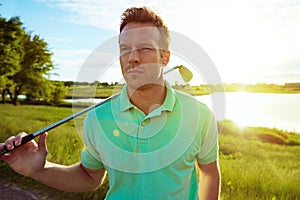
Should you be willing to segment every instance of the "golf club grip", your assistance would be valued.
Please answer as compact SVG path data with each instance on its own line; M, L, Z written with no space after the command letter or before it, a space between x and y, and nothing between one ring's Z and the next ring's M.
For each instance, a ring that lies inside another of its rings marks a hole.
M22 138L21 144L18 146L14 146L14 149L13 150L18 148L23 145L32 140L33 138L34 140L34 136L33 134L29 134ZM5 146L1 151L0 149L0 157L5 154L11 151L12 151L12 150L8 150Z

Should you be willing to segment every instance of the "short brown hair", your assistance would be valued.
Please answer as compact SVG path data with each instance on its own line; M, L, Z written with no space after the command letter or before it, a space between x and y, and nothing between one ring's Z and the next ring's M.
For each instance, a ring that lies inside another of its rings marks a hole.
M169 33L168 27L166 26L160 16L159 16L154 12L150 9L146 7L141 7L139 8L135 7L131 7L124 11L121 16L120 33L121 33L125 26L129 23L150 23L154 25L155 27L159 28L160 33L162 37L162 45L165 50L169 49L170 38Z

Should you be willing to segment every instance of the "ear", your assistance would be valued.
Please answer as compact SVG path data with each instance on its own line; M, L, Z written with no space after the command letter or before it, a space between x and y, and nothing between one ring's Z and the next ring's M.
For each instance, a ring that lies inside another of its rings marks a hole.
M170 59L170 51L168 50L166 51L162 51L161 55L162 61L162 66L166 66L168 63Z

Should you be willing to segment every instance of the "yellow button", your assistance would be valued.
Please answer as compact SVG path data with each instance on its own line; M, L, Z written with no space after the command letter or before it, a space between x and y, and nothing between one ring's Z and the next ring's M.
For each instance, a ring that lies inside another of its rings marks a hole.
M119 137L119 132L116 128L114 131L113 129L113 135L117 137L118 135Z
M144 126L146 125L146 122L144 120L141 125Z

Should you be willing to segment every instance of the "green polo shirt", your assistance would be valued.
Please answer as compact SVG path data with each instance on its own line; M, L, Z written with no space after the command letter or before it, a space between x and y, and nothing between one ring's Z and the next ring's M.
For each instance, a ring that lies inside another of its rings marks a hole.
M112 200L134 200L161 199L184 200L189 199L193 200L197 199L198 182L195 165L196 161L201 164L207 164L216 160L218 156L218 144L217 140L218 136L217 126L213 116L209 109L203 104L199 102L191 96L172 89L168 83L166 83L167 93L164 103L159 107L147 115L146 115L130 102L127 95L127 86L125 85L120 95L105 103L88 113L84 123L84 141L85 147L82 152L82 164L89 169L98 169L105 168L109 176L109 182L110 186L105 199Z

